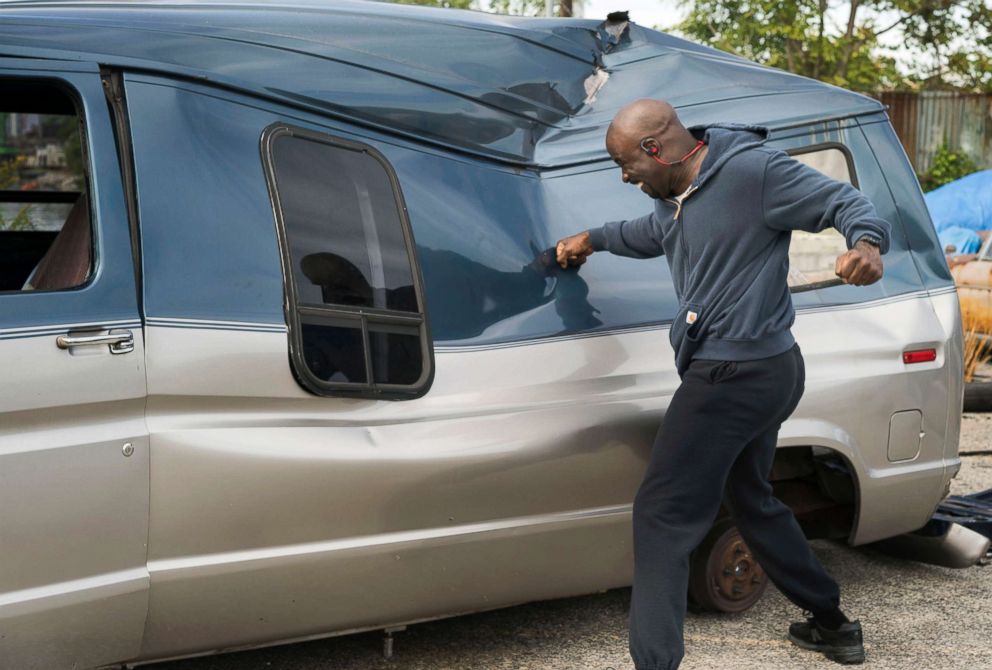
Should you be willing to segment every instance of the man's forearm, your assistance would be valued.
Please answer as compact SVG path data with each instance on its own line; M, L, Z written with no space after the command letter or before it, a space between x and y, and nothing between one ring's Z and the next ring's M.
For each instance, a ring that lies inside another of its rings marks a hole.
M590 240L595 251L606 251L618 255L636 258L650 258L664 255L664 250L660 242L661 237L655 216L651 214L642 217L628 220L609 222L598 228L589 229Z
M832 179L784 154L778 153L771 155L765 167L762 198L767 226L781 230L803 230L809 232L819 232L831 226L844 235L849 249L853 249L858 240L865 235L873 235L879 240L879 253L886 253L889 245L891 225L879 216L873 204L867 196L849 184Z

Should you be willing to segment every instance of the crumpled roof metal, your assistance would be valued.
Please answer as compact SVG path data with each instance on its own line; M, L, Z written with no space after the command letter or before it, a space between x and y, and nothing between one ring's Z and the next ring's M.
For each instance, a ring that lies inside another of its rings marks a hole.
M865 113L882 109L876 100L771 68L630 23L622 39L611 38L602 21L575 19L533 19L354 0L271 2L261 1L190 3L178 2L17 2L0 5L0 54L96 61L102 64L178 74L337 115L356 122L483 157L526 166L557 167L606 158L602 136L618 108L640 97L663 98L673 103L688 123L728 120L772 126Z

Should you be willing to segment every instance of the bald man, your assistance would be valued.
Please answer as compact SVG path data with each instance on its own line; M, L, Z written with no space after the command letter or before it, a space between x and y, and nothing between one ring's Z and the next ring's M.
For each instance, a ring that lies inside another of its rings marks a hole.
M794 411L804 390L805 372L802 354L790 331L795 315L787 282L791 230L818 232L831 225L844 234L849 250L837 258L835 272L846 284L867 285L882 277L881 255L888 250L890 228L862 193L764 145L766 129L729 123L685 128L669 103L642 99L620 110L605 138L608 152L621 169L622 179L655 200L654 212L640 218L610 223L558 241L556 258L562 267L582 265L595 250L641 259L666 256L680 306L669 331L681 382L667 409L632 509L635 565L630 617L630 652L637 670L675 670L684 655L682 632L686 603L689 557L711 527L723 502L728 507L743 538L773 583L810 617L789 627L789 638L800 647L818 651L840 664L864 662L861 623L849 621L839 607L840 590L813 553L790 509L773 496L769 479L780 425Z

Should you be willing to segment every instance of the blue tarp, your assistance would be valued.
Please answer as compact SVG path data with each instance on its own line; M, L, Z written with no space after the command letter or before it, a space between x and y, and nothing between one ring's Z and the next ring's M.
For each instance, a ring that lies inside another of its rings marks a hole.
M992 170L984 170L964 177L925 194L925 199L937 232L953 226L974 230L992 229Z
M981 242L975 231L992 229L992 170L985 170L961 178L925 194L925 199L942 247L946 249L948 245L954 245L956 254L973 253L978 252Z
M970 229L957 226L949 226L938 232L938 235L941 246L945 253L962 254L966 254L977 253L981 246L981 240L975 231ZM954 251L948 252L948 245L953 245Z

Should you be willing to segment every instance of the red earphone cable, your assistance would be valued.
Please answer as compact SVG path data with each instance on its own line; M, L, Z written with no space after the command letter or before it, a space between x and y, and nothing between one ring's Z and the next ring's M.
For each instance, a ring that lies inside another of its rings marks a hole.
M701 147L705 144L703 140L699 140L693 149L676 161L668 162L656 155L658 152L657 147L651 147L645 151L650 157L660 164L668 166L676 165L683 162L698 152Z

